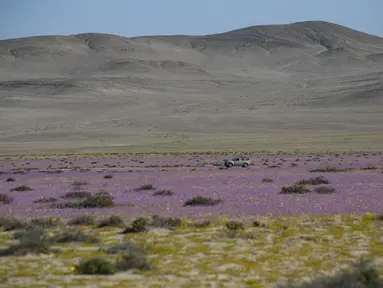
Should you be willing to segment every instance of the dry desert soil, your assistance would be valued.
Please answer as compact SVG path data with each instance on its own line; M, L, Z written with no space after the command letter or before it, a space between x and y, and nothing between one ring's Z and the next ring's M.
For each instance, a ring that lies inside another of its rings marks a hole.
M382 118L383 110L383 39L328 22L312 21L281 25L255 26L214 35L194 36L179 35L126 38L114 35L92 33L67 36L43 36L0 41L0 152L5 153L70 150L105 151L169 151L264 150L279 151L339 149L345 151L367 149L378 150L383 138Z

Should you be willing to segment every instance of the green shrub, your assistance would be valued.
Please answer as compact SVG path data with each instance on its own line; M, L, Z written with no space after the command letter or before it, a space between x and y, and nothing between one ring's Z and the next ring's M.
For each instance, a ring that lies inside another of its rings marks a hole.
M27 225L27 223L18 219L14 217L4 217L0 219L0 226L2 227L3 231L12 231L20 229L24 229Z
M145 227L149 224L149 220L143 217L138 217L140 218L135 219L131 224L132 229L136 232L141 232L146 231L147 228Z
M135 189L137 191L153 190L155 189L152 184L146 184L144 185L143 185Z
M44 196L40 197L40 198L33 201L33 203L53 203L58 201L57 198L53 197L47 197Z
M6 194L2 193L0 193L0 203L2 203L6 205L7 204L11 204L14 200L14 198Z
M38 228L31 229L24 232L19 235L19 243L13 245L7 248L0 251L0 256L24 256L28 254L48 254L54 252L54 251L50 249L50 245L52 244L49 240L44 234L44 230L40 227L36 227Z
M57 243L68 243L75 242L86 243L90 244L97 243L100 241L96 236L86 233L84 231L72 229L65 228L57 233L51 238L52 242Z
M155 191L157 192L153 193L153 196L173 196L175 193L173 191L169 190L161 190L159 191Z
M244 224L240 222L232 220L233 221L226 222L226 224L225 225L228 230L238 231L239 230L244 230L245 228Z
M304 194L312 192L304 185L300 185L296 184L295 185L287 187L282 187L280 194Z
M364 171L373 170L378 170L378 166L369 166L365 167L362 167L361 170L366 170Z
M116 270L116 265L108 260L107 260L100 258L92 258L85 260L81 261L79 265L75 266L76 270L79 274L88 275L111 275L116 273L117 269Z
M147 225L149 224L149 220L148 219L143 217L139 217L132 221L131 225L121 232L123 234L134 233L138 233L143 232L147 230Z
M132 269L143 270L149 270L152 268L150 264L148 262L145 254L143 253L131 252L125 252L116 263L116 266L119 271L127 271Z
M180 226L182 223L182 219L178 218L168 217L162 217L157 215L153 215L150 224L150 226L157 228L164 228L171 229Z
M222 201L221 199L214 199L209 197L197 196L196 197L189 199L185 201L184 206L214 206L219 204L223 202Z
M80 215L68 221L68 225L75 226L89 226L95 224L95 220L94 217L87 215Z
M75 202L71 202L67 203L67 207L70 208L96 208L113 207L115 204L113 200L113 198L109 193L105 192L99 192L95 194L87 197L79 201Z
M32 191L33 189L28 186L23 185L15 187L10 190L12 192L21 192Z
M125 226L125 224L122 218L118 216L114 215L113 215L106 218L100 220L97 226L98 228L109 227L121 227Z

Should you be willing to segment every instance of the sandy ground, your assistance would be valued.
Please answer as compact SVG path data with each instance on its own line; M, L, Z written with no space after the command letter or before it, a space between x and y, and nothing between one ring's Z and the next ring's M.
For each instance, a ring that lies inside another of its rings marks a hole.
M128 38L102 34L87 34L68 36L51 36L0 41L0 149L1 154L21 152L26 153L45 151L86 151L227 150L326 150L330 145L341 150L382 150L383 80L383 39L326 22L305 22L293 24L251 27L216 35L194 36L160 36Z

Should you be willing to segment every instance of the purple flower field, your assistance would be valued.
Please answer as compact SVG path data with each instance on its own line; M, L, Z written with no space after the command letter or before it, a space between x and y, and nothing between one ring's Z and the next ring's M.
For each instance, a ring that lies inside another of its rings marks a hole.
M222 160L230 157L197 156L179 157L160 157L88 158L78 159L74 158L42 159L4 159L0 160L0 193L8 195L13 198L13 202L0 204L0 216L14 215L21 216L55 215L66 218L75 214L91 213L100 214L116 213L130 217L153 214L182 217L224 217L262 215L271 214L275 215L307 213L315 214L356 213L381 213L383 209L383 153L365 153L361 154L256 156L252 157L252 165L246 168L238 167L227 169L220 167ZM83 181L88 183L82 188L91 193L106 191L112 195L117 206L109 208L58 209L52 208L51 203L34 203L42 197L55 197L58 203L64 200L60 197L71 190L73 181ZM312 192L303 194L279 194L283 186L290 186L301 180L306 180L323 175L330 183L321 186L335 187L335 193L321 194L314 191L317 186L306 185ZM220 204L213 206L183 206L185 201L198 195L223 200ZM337 172L310 172L310 170L327 167L341 169ZM154 196L155 191L170 190L175 194L168 196ZM30 187L31 191L10 191L21 184ZM135 191L139 186L153 184L154 190ZM263 181L264 177L271 179L269 183ZM110 179L105 179L104 175L111 175Z

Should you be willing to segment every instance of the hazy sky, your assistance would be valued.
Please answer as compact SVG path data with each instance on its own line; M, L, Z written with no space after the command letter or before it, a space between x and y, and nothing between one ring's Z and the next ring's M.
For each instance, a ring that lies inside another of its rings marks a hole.
M133 36L163 34L188 34L192 35L217 33L254 25L273 24L281 24L309 20L324 20L347 26L358 30L383 37L383 0L257 0L108 0L0 0L0 39L30 36L59 34L65 35L89 32L95 32L116 34L124 36Z

